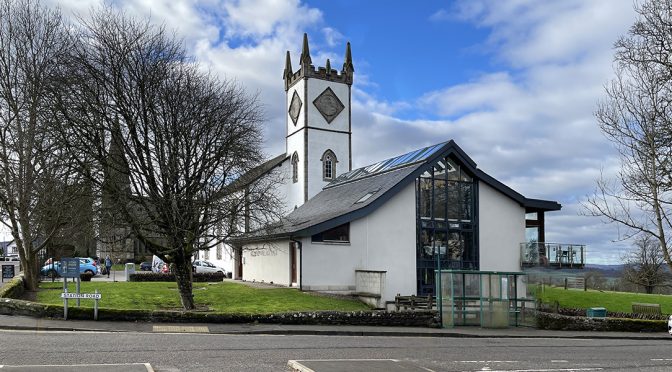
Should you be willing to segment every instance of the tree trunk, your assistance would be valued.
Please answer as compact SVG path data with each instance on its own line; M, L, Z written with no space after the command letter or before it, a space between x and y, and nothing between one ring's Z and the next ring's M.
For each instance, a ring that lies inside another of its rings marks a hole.
M188 310L195 309L192 290L192 269L191 262L187 262L187 260L182 260L178 259L175 263L175 275L179 293L183 309Z
M37 290L39 281L37 268L36 259L35 255L26 255L26 256L22 263L23 267L26 289L29 291L33 291Z

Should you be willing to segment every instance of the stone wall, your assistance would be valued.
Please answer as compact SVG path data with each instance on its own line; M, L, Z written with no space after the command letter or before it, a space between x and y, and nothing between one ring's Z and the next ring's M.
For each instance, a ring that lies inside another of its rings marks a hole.
M630 332L667 332L667 321L663 320L649 320L637 319L615 318L591 318L580 316L570 316L551 313L537 312L537 329L574 331L607 331Z
M153 311L131 310L99 309L98 319L112 321L190 322L197 323L249 323L290 324L329 325L393 326L428 327L439 327L437 311L421 311L397 312L375 311L339 312L331 311L285 313L265 315L222 314L182 311ZM20 300L6 298L0 300L0 314L58 318L63 318L63 306L47 305ZM93 319L93 309L87 308L68 307L68 319L78 319L89 320Z

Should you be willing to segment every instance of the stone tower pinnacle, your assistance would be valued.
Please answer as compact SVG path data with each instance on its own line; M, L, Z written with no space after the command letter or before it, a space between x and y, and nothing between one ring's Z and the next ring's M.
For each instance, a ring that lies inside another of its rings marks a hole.
M312 64L312 60L310 56L307 33L304 33L303 40L302 52L300 58L300 63L302 67L305 66L309 66Z

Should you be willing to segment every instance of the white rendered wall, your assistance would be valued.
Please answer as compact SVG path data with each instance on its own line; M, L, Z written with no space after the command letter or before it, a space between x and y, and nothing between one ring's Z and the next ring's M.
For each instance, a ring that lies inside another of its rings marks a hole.
M250 281L263 281L267 283L273 282L275 284L290 285L291 275L291 270L289 248L289 240L280 240L278 241L261 244L246 245L243 249L243 280ZM298 265L298 252L297 254L297 267Z
M288 186L288 207L299 206L304 203L305 193L305 183L308 187L307 197L311 198L322 190L327 183L323 180L322 157L326 150L333 151L337 159L335 176L348 172L350 168L350 87L346 84L326 81L314 78L310 78L306 80L300 80L287 91L285 108L289 109L294 92L298 94L302 103L296 126L287 112L287 137L286 141L287 155L291 158L295 151L299 156L299 163L298 182ZM329 124L312 102L325 91L327 87L331 89L345 107ZM306 146L306 131L308 138L308 146ZM308 170L306 175L306 161ZM306 112L308 117L306 124Z
M234 265L233 260L233 251L232 247L223 243L219 243L218 246L221 247L221 259L217 259L217 247L213 247L209 249L208 256L207 260L203 251L199 251L198 259L206 260L212 263L216 266L220 267L224 269L228 272L233 272Z
M347 84L332 82L313 78L308 80L308 95L307 99L308 105L308 126L347 132L350 130L349 111L349 88ZM344 106L343 110L329 124L324 118L312 102L325 91L329 86Z
M525 241L525 209L516 202L483 182L479 182L479 194L478 198L479 210L479 228L480 270L485 271L521 271L520 264L520 243Z
M322 190L330 181L323 181L323 164L321 159L326 150L332 150L337 158L337 162L335 165L335 177L349 171L349 155L348 134L322 131L309 129L308 164L308 171L309 175L308 186L308 197L311 198Z
M287 135L288 135L304 127L305 123L305 111L307 103L304 94L305 80L301 79L288 89L286 96L286 101ZM289 108L295 91L301 100L302 103L296 126L291 118L289 114Z
M415 194L414 185L410 184L382 206L367 216L350 223L350 244L311 243L309 238L303 239L303 288L307 290L338 290L355 291L355 270L378 270L387 272L383 300L393 300L396 293L412 294L416 292L416 277Z

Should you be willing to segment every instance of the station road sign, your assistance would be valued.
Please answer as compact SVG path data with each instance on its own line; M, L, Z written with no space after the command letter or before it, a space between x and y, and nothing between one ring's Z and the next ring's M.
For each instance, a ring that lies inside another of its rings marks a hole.
M90 293L61 293L61 298L75 299L79 298L80 299L96 299L98 300L102 298L102 295L99 293L92 294Z

